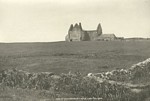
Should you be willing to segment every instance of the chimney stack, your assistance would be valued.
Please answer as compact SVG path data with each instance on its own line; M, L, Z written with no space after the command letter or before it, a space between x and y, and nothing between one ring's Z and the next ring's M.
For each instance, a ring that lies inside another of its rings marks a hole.
M72 31L73 27L73 24L71 24L69 30L70 31Z
M102 33L102 28L100 23L99 22L97 29L98 36L99 35L103 34Z
M82 26L80 21L79 26L79 27L82 31Z

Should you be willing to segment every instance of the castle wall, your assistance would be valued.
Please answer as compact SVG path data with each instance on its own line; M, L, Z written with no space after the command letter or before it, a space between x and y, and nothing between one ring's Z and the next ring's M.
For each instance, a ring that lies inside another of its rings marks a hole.
M69 31L69 33L66 37L66 41L70 40L71 41L92 41L96 40L99 35L98 35L96 30L94 31Z
M96 30L92 31L84 31L88 34L89 38L89 41L93 41L96 40L99 35L98 34Z
M81 41L82 31L74 30L76 31L70 31L69 34L70 41Z

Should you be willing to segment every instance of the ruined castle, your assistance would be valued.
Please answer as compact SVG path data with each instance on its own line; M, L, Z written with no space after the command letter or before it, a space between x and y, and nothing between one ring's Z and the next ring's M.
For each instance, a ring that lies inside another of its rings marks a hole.
M73 25L72 23L69 29L68 33L65 39L67 41L92 41L107 40L112 40L116 39L116 36L113 34L104 34L102 33L102 29L101 24L98 24L97 29L95 30L86 30L82 29L82 27L81 23L77 24L77 22L73 27Z

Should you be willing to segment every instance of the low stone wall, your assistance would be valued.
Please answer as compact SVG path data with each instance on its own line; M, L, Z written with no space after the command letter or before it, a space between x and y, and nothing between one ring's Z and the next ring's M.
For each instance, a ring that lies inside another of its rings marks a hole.
M141 79L141 77L150 77L150 58L146 59L146 60L133 65L128 69L125 69L113 70L109 72L95 73L90 73L86 76L91 77L96 77L98 79L106 80L110 80L122 82L127 81L125 82L136 80Z

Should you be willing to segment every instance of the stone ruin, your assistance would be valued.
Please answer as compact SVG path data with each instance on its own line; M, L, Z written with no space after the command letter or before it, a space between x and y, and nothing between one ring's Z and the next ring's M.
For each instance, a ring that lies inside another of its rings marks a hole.
M65 39L65 40L70 42L71 41L92 41L107 40L112 40L116 39L116 36L113 34L103 34L102 32L102 28L100 22L98 25L96 30L84 30L82 27L81 23L77 24L77 22L73 27L73 24L71 24L67 35Z

